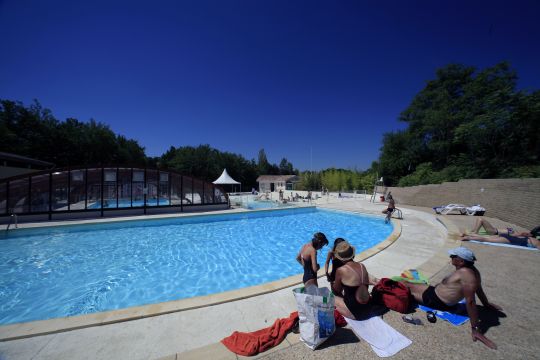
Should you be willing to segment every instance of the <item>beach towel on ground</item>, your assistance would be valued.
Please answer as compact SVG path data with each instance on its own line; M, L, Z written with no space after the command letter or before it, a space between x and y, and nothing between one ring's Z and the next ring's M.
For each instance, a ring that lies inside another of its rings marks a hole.
M483 226L479 228L478 231L478 235L488 236L489 235L486 229Z
M459 326L468 321L469 317L466 315L458 315L461 314L466 314L465 300L461 300L456 306L457 306L456 312L460 314L458 314L445 311L437 310L431 308L423 305L418 305L419 309L425 312L431 311L435 313L437 317L441 319L449 322L455 326Z
M236 331L231 335L221 340L222 343L231 351L237 354L245 356L251 356L267 350L281 343L288 333L293 327L298 320L298 312L292 312L288 318L277 319L272 326L253 332L240 332Z
M345 319L355 334L362 339L369 343L376 354L380 357L386 357L393 356L402 349L410 345L412 341L401 334L385 322L378 316L374 316L366 320L354 320L346 318Z
M391 278L392 280L397 281L406 281L411 283L424 284L429 284L429 282L427 278L421 273L418 270L414 269L410 269L403 272L402 272L400 276L395 276Z
M503 247L507 247L519 249L529 250L538 251L538 249L525 246L513 245L512 244L498 243L485 242L479 241L471 240L468 242L475 243L486 245Z

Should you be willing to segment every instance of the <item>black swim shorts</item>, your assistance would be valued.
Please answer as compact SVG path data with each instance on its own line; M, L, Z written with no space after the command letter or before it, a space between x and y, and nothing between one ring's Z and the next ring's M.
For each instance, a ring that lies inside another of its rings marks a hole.
M446 311L450 311L456 307L454 306L450 306L444 303L437 295L435 291L435 287L431 286L429 286L424 292L422 295L422 300L423 304L429 307L437 310Z

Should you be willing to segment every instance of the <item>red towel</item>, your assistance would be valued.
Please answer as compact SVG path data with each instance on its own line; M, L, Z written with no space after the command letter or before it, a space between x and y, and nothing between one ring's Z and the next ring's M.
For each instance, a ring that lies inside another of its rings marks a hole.
M289 318L277 319L273 325L267 328L261 329L257 331L249 333L235 331L232 335L223 339L221 342L231 351L237 354L245 356L251 356L267 350L281 343L288 333L293 327L298 320L298 312L294 312L290 314Z
M347 325L347 323L345 319L342 314L339 313L337 309L335 309L334 312L335 323L337 327L343 327Z

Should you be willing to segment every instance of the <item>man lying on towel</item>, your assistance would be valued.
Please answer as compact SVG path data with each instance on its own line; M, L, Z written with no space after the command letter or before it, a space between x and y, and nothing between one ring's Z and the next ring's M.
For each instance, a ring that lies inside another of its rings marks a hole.
M496 349L496 344L483 335L479 330L478 310L476 306L475 295L476 294L484 306L493 310L503 310L498 306L489 302L481 286L481 277L479 272L474 265L475 257L472 251L464 247L459 247L449 251L451 262L456 269L453 273L444 278L442 282L434 287L422 284L415 284L407 282L403 282L410 290L416 301L429 307L444 311L451 311L460 300L465 297L467 313L470 319L472 330L471 334L473 341L479 340L492 349Z

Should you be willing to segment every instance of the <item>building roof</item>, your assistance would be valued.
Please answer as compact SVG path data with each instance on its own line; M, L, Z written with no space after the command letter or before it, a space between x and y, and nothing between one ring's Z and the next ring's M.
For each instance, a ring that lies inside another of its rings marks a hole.
M226 169L224 169L223 172L220 177L213 182L215 184L239 184L241 183L235 180L228 174Z
M298 182L300 178L296 175L262 175L258 177L256 181L259 182Z
M54 167L55 164L48 162L43 161L15 154L3 152L0 152L0 160L4 160L9 161L18 162L18 163L34 165L47 168L52 167Z

